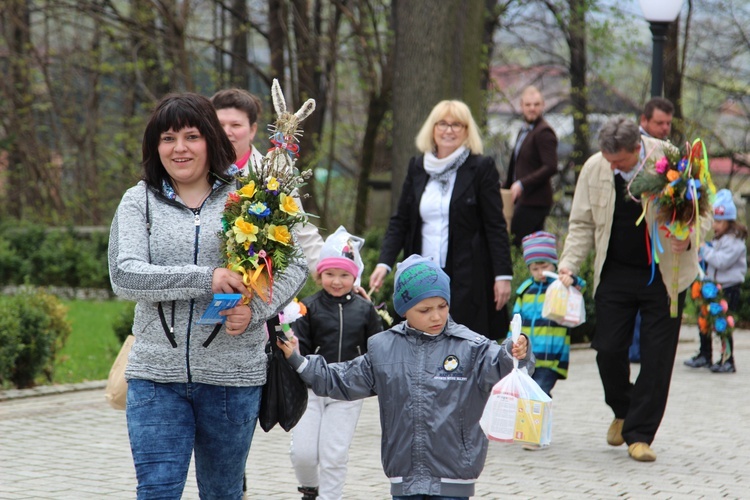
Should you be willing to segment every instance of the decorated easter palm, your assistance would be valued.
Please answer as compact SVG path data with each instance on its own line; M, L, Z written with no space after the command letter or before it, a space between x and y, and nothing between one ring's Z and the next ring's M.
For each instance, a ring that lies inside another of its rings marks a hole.
M238 189L228 195L222 219L222 231L220 235L225 266L242 274L244 283L263 300L270 302L274 277L285 270L290 260L301 255L299 248L294 241L291 233L293 225L306 223L306 217L295 200L297 191L311 175L310 171L299 172L295 166L299 151L300 123L315 110L315 101L309 98L295 114L287 111L286 102L278 82L275 78L272 85L272 98L277 117L275 123L269 125L272 146L260 163L249 169L247 175L238 177Z

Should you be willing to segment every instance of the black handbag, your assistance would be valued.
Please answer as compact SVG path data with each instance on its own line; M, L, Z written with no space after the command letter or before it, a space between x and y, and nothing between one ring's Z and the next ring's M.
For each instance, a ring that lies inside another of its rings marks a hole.
M266 349L269 357L268 364L267 380L263 388L259 415L258 419L261 427L265 432L269 432L277 423L288 433L299 421L306 410L308 397L307 386L298 374L285 358L283 352L274 344L275 336L271 336L272 340L268 342Z

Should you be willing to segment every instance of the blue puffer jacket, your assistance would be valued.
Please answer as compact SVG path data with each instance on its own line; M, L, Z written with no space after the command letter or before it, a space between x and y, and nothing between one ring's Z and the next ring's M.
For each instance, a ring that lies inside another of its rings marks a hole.
M367 353L348 362L327 364L323 357L314 355L303 358L297 354L289 359L316 394L344 400L353 400L378 395L382 435L381 453L384 472L391 481L391 494L395 496L426 495L464 497L474 495L474 484L483 469L487 452L488 441L478 423L494 385L514 368L508 339L500 345L450 320L443 332L434 336L406 327L406 321L369 339ZM519 363L533 373L534 361L529 348L529 356Z

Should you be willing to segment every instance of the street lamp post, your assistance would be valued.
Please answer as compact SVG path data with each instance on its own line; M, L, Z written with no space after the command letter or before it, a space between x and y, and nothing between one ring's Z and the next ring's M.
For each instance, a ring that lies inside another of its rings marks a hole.
M652 64L651 97L662 96L663 78L663 50L667 32L669 25L677 18L682 6L683 0L639 0L639 2L645 18L649 23L652 34L653 46Z

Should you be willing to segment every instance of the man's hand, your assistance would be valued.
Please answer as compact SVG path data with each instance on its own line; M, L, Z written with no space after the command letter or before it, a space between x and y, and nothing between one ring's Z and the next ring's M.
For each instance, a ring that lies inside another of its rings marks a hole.
M219 312L220 315L226 317L225 326L226 330L229 335L238 335L243 333L247 328L252 317L252 312L249 306L241 304L233 308L225 310Z
M382 286L385 279L388 273L388 269L384 266L376 266L376 267L371 274L369 279L369 283L370 289L374 292L378 292Z
M674 237L670 237L670 242L671 248L673 253L678 254L684 253L689 247L691 241L689 237L684 240L680 240Z
M511 194L512 198L512 201L515 203L520 197L523 191L523 188L520 182L521 181L514 181L510 187Z
M510 280L496 280L494 286L494 298L495 306L496 310L499 310L506 305L510 297L511 288L511 284Z

